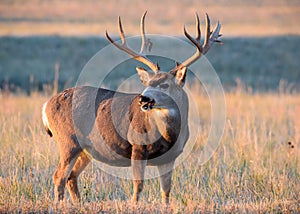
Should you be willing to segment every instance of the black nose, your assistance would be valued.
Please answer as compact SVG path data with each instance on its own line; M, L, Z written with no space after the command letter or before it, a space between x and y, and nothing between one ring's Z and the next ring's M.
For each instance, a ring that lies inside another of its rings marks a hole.
M141 106L143 110L147 110L147 111L151 109L153 108L151 107L153 107L155 103L154 99L152 99L146 96L140 95L139 102L139 103Z
M153 99L150 98L146 96L140 95L140 97L139 102L142 103L148 103L153 102Z

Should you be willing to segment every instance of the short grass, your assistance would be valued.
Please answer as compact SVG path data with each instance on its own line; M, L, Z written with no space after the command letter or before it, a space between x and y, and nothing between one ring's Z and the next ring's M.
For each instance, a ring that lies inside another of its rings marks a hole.
M80 175L80 189L83 200L82 204L75 206L71 204L68 194L65 204L61 206L53 203L53 191L52 176L58 162L58 148L53 140L45 133L41 120L41 105L49 96L34 93L30 96L6 94L0 94L0 143L1 147L0 158L0 212L66 212L89 213L101 212L126 213L130 212L159 213L165 212L182 213L217 212L227 212L296 213L300 212L300 152L299 148L300 140L300 125L298 117L300 113L300 94L276 93L268 93L250 94L240 89L226 94L227 116L225 131L220 146L209 161L202 166L199 162L199 155L209 131L210 117L210 106L206 96L199 94L195 100L200 103L201 127L198 140L191 154L185 162L177 167L173 176L173 185L171 193L171 203L167 208L160 203L159 184L157 179L146 181L141 200L137 206L131 206L129 202L132 192L132 181L116 178L103 172L95 165L91 165Z

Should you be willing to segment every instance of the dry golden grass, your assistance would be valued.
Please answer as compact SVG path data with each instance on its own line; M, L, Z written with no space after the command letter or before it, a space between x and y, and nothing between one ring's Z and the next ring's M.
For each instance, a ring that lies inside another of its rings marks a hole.
M0 95L0 143L1 147L0 160L0 212L60 212L67 213L71 212L84 213L106 212L121 213L170 213L229 212L274 212L295 213L300 212L300 164L299 160L300 124L298 117L300 113L300 94L269 93L257 94L247 94L238 90L234 93L226 93L227 113L227 121L221 144L217 151L209 161L202 166L199 162L199 155L209 131L210 117L209 101L205 95L199 95L196 100L203 106L200 113L201 117L201 130L199 134L199 140L187 161L176 168L173 177L173 183L170 206L166 207L160 203L159 184L156 179L146 181L140 203L132 207L129 202L132 191L131 181L115 178L103 172L94 165L90 165L82 174L80 178L80 185L83 201L81 205L71 205L68 195L64 205L57 205L53 203L53 192L52 175L58 162L58 149L54 141L47 136L43 128L41 120L41 105L48 98L37 93L29 97L21 95Z
M30 0L21 2L12 0L13 1L2 1L0 5L0 35L51 35L55 34L62 35L103 35L106 28L112 33L117 35L117 16L123 16L127 34L138 34L138 27L139 19L143 12L148 10L147 32L155 34L182 35L182 28L183 24L193 28L194 24L194 13L198 11L203 18L206 11L213 19L213 21L220 20L223 26L222 33L227 36L263 36L289 34L299 34L300 32L298 21L300 17L300 6L299 1L283 1L279 0L247 1L229 0L231 1L191 1L187 0L183 1L178 0L174 1L169 0L165 1L143 1L135 0L129 2L125 0L99 1L90 0L86 1L61 1L57 0L51 1Z

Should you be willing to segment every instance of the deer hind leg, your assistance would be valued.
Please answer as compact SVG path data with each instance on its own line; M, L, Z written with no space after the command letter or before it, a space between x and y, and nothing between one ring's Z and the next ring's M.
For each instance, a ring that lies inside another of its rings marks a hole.
M55 195L55 200L56 202L61 201L63 201L64 197L65 188L67 180L72 170L81 151L82 151L81 148L77 148L70 150L72 151L65 155L61 155L59 164L55 173L54 172L53 180L55 187L55 191L54 189Z
M169 202L169 196L171 188L172 174L173 172L174 162L170 162L172 163L165 164L158 166L158 169L160 177L160 183L161 189L162 201L164 204L168 204Z
M91 161L87 154L83 151L82 151L77 159L75 164L68 178L67 183L66 185L72 199L72 201L73 203L80 202L80 193L79 193L77 181L78 177L84 169L90 162Z

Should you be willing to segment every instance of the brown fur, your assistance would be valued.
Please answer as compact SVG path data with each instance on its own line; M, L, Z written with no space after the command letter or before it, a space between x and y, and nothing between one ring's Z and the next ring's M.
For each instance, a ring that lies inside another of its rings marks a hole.
M77 179L82 170L87 166L90 161L90 157L108 164L118 166L132 166L135 179L134 184L134 192L133 201L138 200L138 195L142 189L144 168L147 165L163 165L167 164L172 166L175 159L182 151L184 145L188 137L188 132L184 134L184 138L183 143L176 143L181 128L187 131L186 118L181 118L180 114L167 118L169 126L164 133L160 133L158 127L149 131L150 127L156 123L151 111L147 112L142 111L139 102L140 95L134 94L123 94L99 88L84 86L65 90L52 98L48 101L45 110L49 125L46 129L50 130L59 146L60 156L60 161L57 169L54 175L55 193L56 200L63 200L64 190L66 185L74 202L80 200L80 196L77 185ZM169 195L169 189L170 184L165 184L171 182L170 177L168 181L161 180L163 189L166 189L165 198ZM185 120L185 127L181 127L181 120ZM159 158L167 152L170 152L166 157ZM94 94L94 102L90 96ZM178 108L175 102L173 108Z

